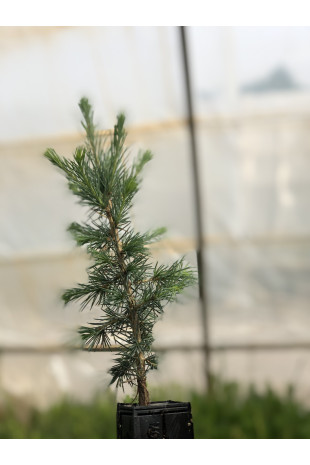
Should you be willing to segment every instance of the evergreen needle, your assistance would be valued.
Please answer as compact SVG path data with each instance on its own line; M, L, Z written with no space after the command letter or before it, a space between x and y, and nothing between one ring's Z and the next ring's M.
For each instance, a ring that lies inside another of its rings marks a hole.
M79 299L82 309L97 306L102 312L102 317L79 329L79 333L85 346L91 350L97 347L111 347L111 339L120 347L110 371L112 378L110 382L122 387L127 383L131 386L136 386L140 405L148 405L149 395L146 384L147 371L157 368L156 356L152 351L154 325L163 311L164 306L175 299L186 287L196 283L196 275L192 268L185 265L183 257L169 266L165 265L153 264L148 245L161 237L166 228L161 228L143 233L135 233L129 216L135 194L139 191L143 168L152 158L152 153L148 150L140 154L132 164L129 163L126 145L125 117L122 113L118 115L114 129L109 136L104 136L97 132L93 120L93 110L87 99L83 97L79 104L83 117L82 125L86 133L85 145L76 149L72 159L61 157L51 148L46 150L45 157L60 169L66 177L70 189L88 209L88 222L81 224L74 222L68 228L78 246L85 246L93 264L88 268L88 281L64 292L63 299L65 304Z

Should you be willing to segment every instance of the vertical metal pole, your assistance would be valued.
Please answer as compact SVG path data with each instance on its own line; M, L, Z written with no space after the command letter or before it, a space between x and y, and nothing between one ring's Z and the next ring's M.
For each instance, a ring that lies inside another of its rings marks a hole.
M190 77L187 47L186 34L184 26L180 26L181 39L186 91L187 113L187 117L190 134L191 156L192 160L194 189L194 197L196 213L197 249L197 262L199 281L199 295L200 301L203 336L204 356L204 369L207 388L211 389L212 385L210 365L209 327L208 322L208 309L207 294L206 290L207 286L207 271L203 252L204 248L203 237L203 217L201 197L197 151L196 142L196 136L194 120Z

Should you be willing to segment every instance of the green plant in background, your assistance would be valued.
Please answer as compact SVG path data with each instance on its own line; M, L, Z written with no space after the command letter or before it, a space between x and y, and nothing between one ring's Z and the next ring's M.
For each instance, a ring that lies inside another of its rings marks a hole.
M269 388L260 393L252 387L246 391L234 383L225 383L215 380L213 393L191 393L185 392L179 387L152 389L154 401L175 396L181 399L190 399L195 420L195 435L196 439L219 438L235 439L239 438L248 439L310 439L310 410L296 400L292 389L288 389L285 395L280 395ZM100 438L111 439L116 438L115 398L113 394L107 392L94 398L91 403L83 404L76 401L65 400L41 412L18 403L14 400L6 402L6 408L2 405L0 409L0 438L42 438L69 439Z
M87 245L87 251L92 260L92 264L88 269L88 282L66 291L63 295L64 304L77 300L81 300L81 308L97 306L102 310L102 315L88 325L80 327L79 332L86 347L90 349L102 346L110 346L112 339L119 348L113 366L110 370L112 377L111 383L122 387L126 383L137 388L137 393L140 405L147 405L150 399L146 383L146 376L148 371L157 367L156 357L152 350L153 336L153 327L166 304L175 300L185 287L194 284L196 280L193 270L184 264L183 258L168 266L152 262L148 245L158 239L164 232L164 228L142 234L134 231L129 215L134 196L139 190L142 170L145 164L152 159L151 151L145 151L130 165L127 150L125 146L126 132L124 128L125 118L123 114L119 115L113 132L108 136L104 136L97 132L93 120L93 111L87 99L83 97L79 104L84 119L82 124L86 132L86 144L76 149L72 159L62 158L52 148L46 151L45 156L65 174L71 190L88 209L88 221L82 224L74 223L68 228L79 246Z

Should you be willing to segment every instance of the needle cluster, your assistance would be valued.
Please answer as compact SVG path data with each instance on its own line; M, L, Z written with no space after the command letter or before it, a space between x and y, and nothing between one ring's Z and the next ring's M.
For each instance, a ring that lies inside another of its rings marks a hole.
M140 188L142 168L153 158L150 151L142 152L134 162L130 162L125 144L126 132L124 128L125 118L123 114L119 114L113 131L107 135L100 134L94 125L92 108L87 99L83 97L79 104L83 117L82 124L86 132L86 140L84 145L76 148L72 158L61 157L51 148L45 151L45 157L62 171L66 178L70 189L88 209L88 220L84 223L73 223L68 227L78 246L85 246L92 263L88 270L88 281L64 292L63 297L65 304L79 300L82 309L95 307L101 310L102 314L87 325L78 329L85 347L91 349L109 346L113 343L119 347L110 372L112 378L110 382L122 387L126 383L136 386L140 405L146 405L150 402L146 383L146 375L148 371L157 367L156 356L152 350L153 338L153 327L166 304L175 300L177 295L187 286L194 284L196 280L193 270L184 264L183 258L170 265L160 265L151 260L149 244L159 239L166 229L162 228L151 232L141 233L134 231L130 217L130 210L135 195Z

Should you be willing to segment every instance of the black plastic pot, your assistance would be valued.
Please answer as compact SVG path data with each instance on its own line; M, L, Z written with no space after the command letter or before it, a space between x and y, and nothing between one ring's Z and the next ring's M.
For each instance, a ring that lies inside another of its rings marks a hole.
M117 439L193 439L194 437L191 409L191 404L186 402L176 402L169 400L164 402L152 402L147 406L140 406L136 404L117 403Z

